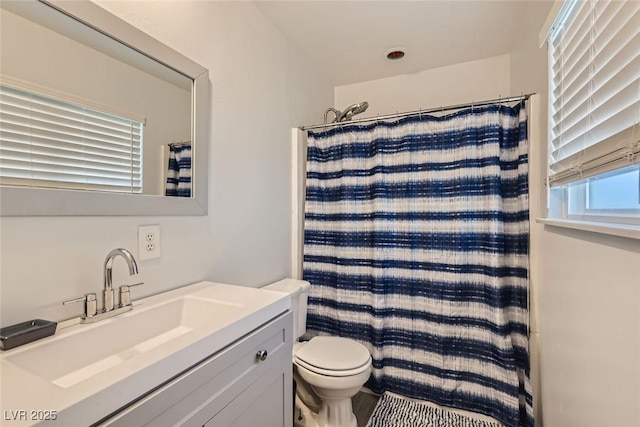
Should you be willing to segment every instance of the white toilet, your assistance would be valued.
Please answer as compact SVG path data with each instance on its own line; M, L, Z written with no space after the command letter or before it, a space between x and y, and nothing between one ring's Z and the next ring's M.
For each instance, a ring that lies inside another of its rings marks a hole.
M327 336L317 336L306 342L295 342L293 350L294 378L296 382L295 410L294 419L295 427L358 427L352 408L351 399L361 388L370 376L371 370L371 357L367 348L351 339ZM291 279L284 280L265 286L264 289L288 293L291 297L294 321L293 336L297 341L306 331L306 322L309 282Z

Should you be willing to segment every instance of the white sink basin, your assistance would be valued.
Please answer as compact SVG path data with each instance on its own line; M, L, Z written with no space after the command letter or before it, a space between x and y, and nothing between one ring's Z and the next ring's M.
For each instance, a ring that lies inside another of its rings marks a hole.
M132 311L113 318L96 323L94 328L78 327L74 334L68 334L14 354L9 354L6 360L63 388L67 388L130 359L163 345L171 345L172 341L195 330L208 328L229 318L234 312L241 311L243 305L188 296L184 296L174 300L146 307L142 305Z
M259 289L205 282L196 284L135 301L133 310L92 324L78 324L77 321L60 324L54 336L0 354L1 411L11 414L13 409L40 411L44 409L55 412L57 419L47 421L47 426L90 425L226 347L290 308L290 298L286 294ZM12 426L32 426L39 421L28 419L12 419Z

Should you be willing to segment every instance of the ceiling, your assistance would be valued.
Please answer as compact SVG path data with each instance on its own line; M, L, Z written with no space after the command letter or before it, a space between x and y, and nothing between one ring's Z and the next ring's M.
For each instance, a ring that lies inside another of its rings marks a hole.
M511 0L476 0L366 1L318 1L291 0L287 1L255 1L257 8L286 36L312 59L337 86L415 72L509 53L517 36L518 29L526 17L527 1ZM406 50L406 56L402 60L394 61L386 60L385 51L399 46Z

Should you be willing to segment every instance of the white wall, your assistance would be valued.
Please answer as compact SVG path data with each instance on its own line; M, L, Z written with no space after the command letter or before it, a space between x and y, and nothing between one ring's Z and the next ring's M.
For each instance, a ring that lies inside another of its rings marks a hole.
M537 309L532 320L531 346L540 345L542 410L545 427L638 427L640 421L640 241L610 236L540 225L532 223L533 258L532 279L537 281ZM523 23L521 35L511 56L511 90L515 93L535 91L542 94L542 135L546 137L546 125L548 86L546 48L538 49L537 35L542 26L530 24L545 17L549 10L547 5L530 1L527 15L530 19ZM544 177L546 173L546 138L538 146L532 147L531 174L537 184L530 189L532 200L532 218L546 215Z
M540 316L542 335L542 385L543 407L546 427L637 427L640 422L640 241L584 232L548 227L543 231L541 245L541 271Z
M503 55L440 68L432 69L409 75L400 75L388 78L335 87L335 108L341 111L351 104L363 101L369 101L369 109L355 118L367 117L453 105L496 98L509 95L510 84L509 55Z
M145 286L134 289L134 299L205 279L250 286L262 285L290 275L290 129L301 124L321 121L324 109L333 103L333 87L249 2L105 2L101 5L209 69L211 78L211 158L209 162L209 215L205 217L85 217L1 218L0 223L0 269L1 325L7 325L34 318L58 320L78 315L82 309L79 305L62 306L60 301L102 289L104 257L112 248L127 247L137 253L137 226L143 224L161 224L162 259L138 262ZM128 279L124 261L117 260L113 280L117 286Z

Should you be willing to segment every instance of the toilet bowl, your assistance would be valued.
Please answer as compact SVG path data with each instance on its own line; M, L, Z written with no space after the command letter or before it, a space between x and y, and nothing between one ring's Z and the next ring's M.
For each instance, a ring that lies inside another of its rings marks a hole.
M306 423L299 422L305 420L298 420L297 425L308 427L322 427L326 426L347 427L356 427L357 423L352 410L351 399L361 388L370 376L371 370L371 357L367 348L350 339L338 337L320 336L313 338L305 344L296 348L293 359L297 374L305 383L310 385L314 392L320 399L320 409L306 414ZM306 404L303 398L299 404Z
M353 340L347 338L328 336L317 336L307 342L295 343L293 350L294 378L296 382L296 387L294 423L296 427L358 427L352 408L351 399L361 388L370 376L371 370L371 357L367 348ZM306 331L306 322L307 302L309 283L305 281L286 279L264 287L266 289L289 293L292 299L292 309L294 317L294 338L300 338Z

